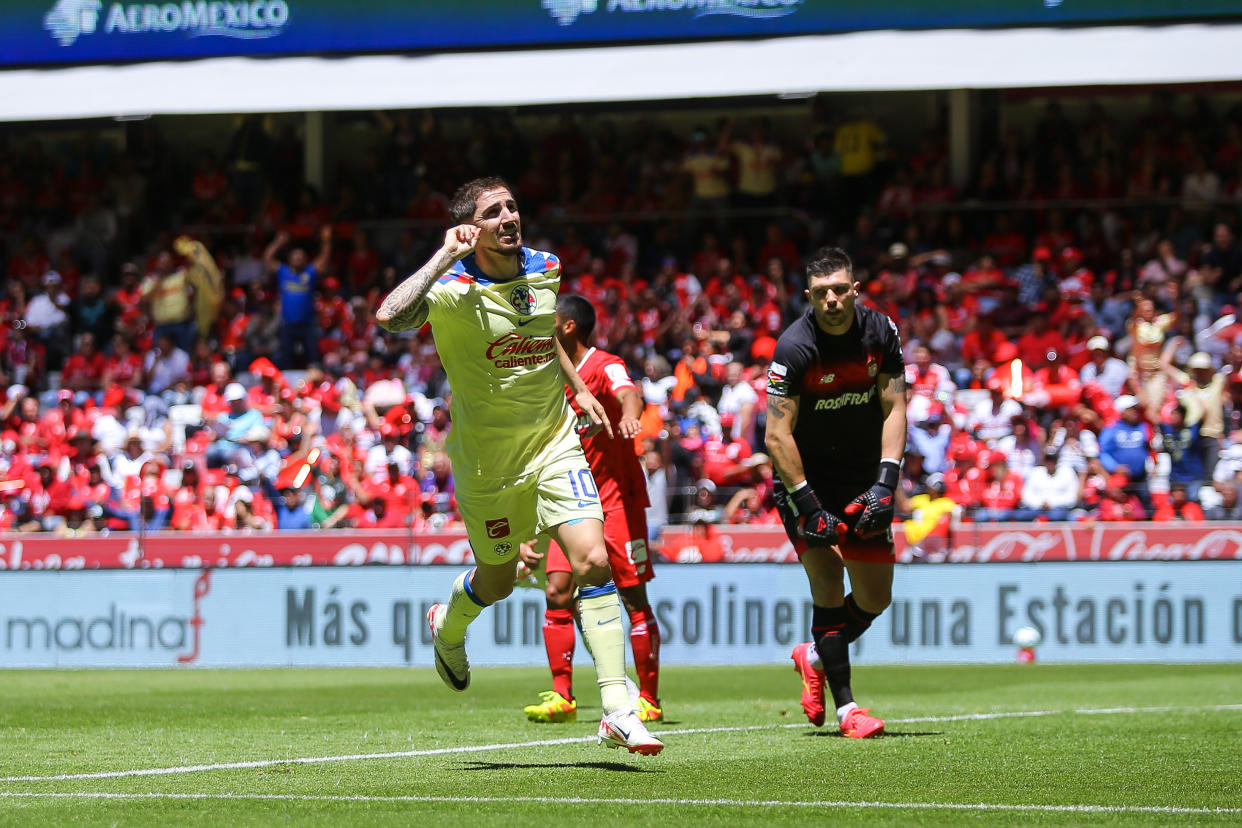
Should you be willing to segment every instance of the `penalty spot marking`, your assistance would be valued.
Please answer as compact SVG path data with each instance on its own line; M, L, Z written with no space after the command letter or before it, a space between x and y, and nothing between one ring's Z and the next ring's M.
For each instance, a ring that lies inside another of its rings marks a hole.
M203 800L270 801L282 802L451 803L504 804L533 803L563 805L686 805L751 808L789 807L794 808L831 808L1008 812L1094 813L1195 815L1240 814L1242 808L1109 805L1057 805L1041 804L912 802L760 800L668 798L600 798L533 796L492 797L476 796L433 796L309 795L287 794L59 792L0 792L0 798L16 799L31 798L109 800Z
M200 764L168 767L36 776L20 776L0 777L0 782L47 782L189 774L203 772L262 768L284 765L309 765L340 762L408 758L443 755L459 755L513 749L587 743L596 740L595 735L519 742L375 753L368 753ZM1093 715L1126 715L1191 710L1212 712L1242 710L1242 703L1201 707L1193 706L1131 707L999 712L887 719L888 724L931 723L1041 717L1072 714ZM748 732L784 729L805 729L807 723L675 729L656 731L660 737L683 735Z

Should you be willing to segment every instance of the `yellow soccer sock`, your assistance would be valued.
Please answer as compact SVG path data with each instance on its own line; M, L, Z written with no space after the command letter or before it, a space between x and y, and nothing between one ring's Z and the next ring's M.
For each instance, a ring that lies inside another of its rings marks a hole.
M625 638L621 615L621 607L614 582L610 581L600 586L580 586L579 591L579 609L583 639L594 660L603 708L606 714L631 707L625 681Z
M469 579L474 570L465 571L454 581L444 617L438 633L439 638L447 644L458 644L465 640L467 626L489 605L480 601L470 588Z

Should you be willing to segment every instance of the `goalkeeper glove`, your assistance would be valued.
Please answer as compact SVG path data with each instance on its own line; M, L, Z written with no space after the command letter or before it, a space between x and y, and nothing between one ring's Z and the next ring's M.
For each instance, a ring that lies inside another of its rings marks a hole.
M894 492L899 480L900 464L891 460L881 460L877 482L868 490L854 499L844 510L847 517L855 517L853 529L860 537L867 537L883 533L891 526L894 516Z
M848 530L848 526L823 508L815 494L808 484L803 486L790 494L790 502L795 515L802 518L802 534L807 541L815 544L832 546L838 544Z

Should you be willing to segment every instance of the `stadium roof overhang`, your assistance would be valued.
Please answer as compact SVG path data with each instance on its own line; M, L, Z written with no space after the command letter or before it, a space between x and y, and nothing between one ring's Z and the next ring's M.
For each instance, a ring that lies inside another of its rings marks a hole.
M1216 82L1242 80L1242 23L975 30L888 31L688 44L320 58L225 58L112 66L0 71L0 121L174 114L354 110L680 99L832 91L870 91Z

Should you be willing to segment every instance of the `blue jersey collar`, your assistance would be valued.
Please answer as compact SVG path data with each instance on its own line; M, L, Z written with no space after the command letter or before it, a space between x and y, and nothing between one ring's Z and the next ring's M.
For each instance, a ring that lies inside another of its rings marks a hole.
M471 253L461 260L462 267L478 284L485 285L495 284L497 280L492 279L483 272L477 263L475 254ZM523 278L528 272L528 267L530 260L530 252L529 248L521 247L520 252L521 259L519 275L513 279Z

